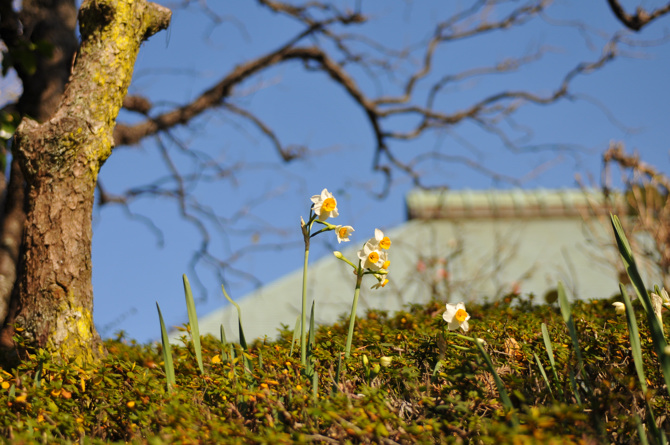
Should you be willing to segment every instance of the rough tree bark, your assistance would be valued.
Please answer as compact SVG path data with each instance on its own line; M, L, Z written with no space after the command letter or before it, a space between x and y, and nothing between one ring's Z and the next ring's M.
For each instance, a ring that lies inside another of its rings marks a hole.
M91 221L95 187L100 167L111 153L113 145L112 133L118 113L130 82L135 61L141 42L169 25L171 12L166 8L143 0L86 0L82 5L79 16L82 41L73 68L72 75L56 112L49 120L41 124L26 118L16 131L14 155L19 161L27 186L27 213L22 245L23 249L17 284L12 295L8 316L0 334L0 345L4 351L3 362L18 357L20 353L12 338L16 326L30 347L41 347L68 359L91 361L103 355L103 348L92 319L93 301L91 278Z
M77 9L73 0L22 0L20 13L15 12L11 0L0 0L0 36L11 54L23 47L41 42L48 42L52 47L51 54L34 53L35 63L35 72L28 71L19 62L14 67L22 83L23 91L18 102L13 109L23 116L29 116L39 122L44 122L55 112L68 80L74 54L79 44L75 33L77 18ZM17 159L13 158L11 165L11 170L2 208L2 219L0 224L0 325L5 320L13 287L16 279L25 217L25 190L24 179Z

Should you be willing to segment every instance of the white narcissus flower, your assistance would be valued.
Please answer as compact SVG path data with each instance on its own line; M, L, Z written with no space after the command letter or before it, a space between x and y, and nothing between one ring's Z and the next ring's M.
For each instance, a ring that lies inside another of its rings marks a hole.
M615 310L616 314L621 315L625 313L625 304L621 302L615 302L612 304L615 308Z
M448 330L454 330L460 327L464 332L468 332L469 328L468 320L470 319L470 315L466 312L464 303L462 302L455 305L451 304L446 304L446 310L443 315L443 319L448 323Z
M337 201L329 191L324 187L320 195L316 195L312 196L311 200L313 203L313 211L317 216L320 221L324 221L330 217L337 217L339 214L337 208Z
M352 234L350 233L355 231L352 226L347 226L337 225L335 231L336 231L337 239L338 243L341 243L343 241L347 242L350 241L348 237Z
M381 270L387 271L389 267L391 262L388 258L388 252L383 250L380 252Z
M391 241L388 237L384 236L384 233L379 229L375 229L375 240L381 249L387 250L389 249L391 245Z
M389 280L385 278L378 278L379 280L379 282L372 286L371 285L371 289L377 289L381 287L385 287L386 284L388 284Z
M363 268L366 268L375 271L377 271L381 269L384 262L382 258L382 254L375 243L368 241L361 250L358 251L358 258L361 260Z

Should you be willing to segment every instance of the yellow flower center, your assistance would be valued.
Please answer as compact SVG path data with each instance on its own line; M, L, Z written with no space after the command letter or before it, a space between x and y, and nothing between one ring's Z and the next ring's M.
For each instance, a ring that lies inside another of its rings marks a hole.
M384 237L380 242L380 247L381 247L386 250L388 250L389 249L391 245L391 240L388 238L390 237Z
M336 208L337 204L336 200L333 198L328 198L323 201L322 206L322 210L327 212L331 212Z
M345 227L343 227L339 229L339 234L340 238L346 238L347 236L347 228Z
M460 323L463 323L466 319L468 316L467 312L463 309L458 309L455 314L455 316L456 320Z
M377 263L379 260L379 255L377 252L373 251L368 256L368 261L370 261L372 263Z
M388 260L384 262L382 266L382 269L388 269L390 265L390 260Z

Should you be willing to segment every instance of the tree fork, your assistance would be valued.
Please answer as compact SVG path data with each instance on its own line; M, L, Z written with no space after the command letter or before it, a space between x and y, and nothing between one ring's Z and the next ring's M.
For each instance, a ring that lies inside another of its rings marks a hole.
M6 364L15 361L22 353L12 339L17 326L28 347L45 348L57 356L80 361L96 360L104 354L103 346L93 324L93 296L91 278L92 213L95 187L99 169L112 152L114 124L131 80L135 61L142 41L169 25L171 13L168 9L144 0L85 0L80 10L79 18L82 40L70 79L57 110L51 119L41 124L25 119L17 130L13 155L19 160L27 185L27 213L23 241L23 255L7 318L0 334L0 345L4 352L0 360Z

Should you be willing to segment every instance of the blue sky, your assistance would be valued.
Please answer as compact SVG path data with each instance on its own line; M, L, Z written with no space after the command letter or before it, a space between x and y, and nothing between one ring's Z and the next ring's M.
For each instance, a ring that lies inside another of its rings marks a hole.
M374 138L364 115L351 99L322 73L308 72L297 61L267 70L238 87L233 102L255 112L285 144L307 145L310 153L303 159L287 164L281 163L272 145L247 122L223 110L212 110L161 141L177 167L185 172L193 171L191 153L203 152L229 170L223 179L194 186L190 192L226 220L225 232L212 232L210 250L223 258L242 252L232 265L255 280L224 271L227 288L233 298L240 298L260 284L269 282L300 267L302 255L299 219L308 215L311 196L326 187L338 197L341 223L355 226L354 243L361 243L373 234L374 227L391 228L405 221L404 194L413 187L409 178L396 171L390 194L382 201L373 196L383 189L383 177L372 171ZM623 142L629 151L636 148L643 159L669 174L670 106L670 43L625 49L628 53L599 71L576 78L571 89L587 98L543 106L525 106L514 116L517 124L532 131L526 143L552 149L513 154L495 137L470 123L440 130L410 142L391 144L403 161L429 150L466 157L506 176L521 178L542 166L552 167L518 184L497 181L461 164L426 162L417 165L428 184L477 189L500 187L549 188L576 187L575 174L596 185L600 179L601 155L612 139ZM218 277L207 266L197 266L198 279L189 270L189 262L202 239L192 225L179 217L179 208L171 199L142 197L131 204L132 213L151 220L162 236L139 219L128 218L122 208L110 206L95 210L93 252L96 325L103 335L110 336L120 329L143 343L160 337L155 301L160 303L167 325L179 325L187 320L180 275L188 272L199 302L197 310L202 315L225 304ZM433 73L417 91L424 97L431 79L547 49L543 58L517 71L503 75L477 77L453 85L441 99L443 108L455 111L499 90L524 89L539 93L553 91L567 71L581 62L597 60L606 41L599 34L623 30L602 1L562 0L548 9L544 18L533 20L520 28L447 44L437 54ZM261 9L253 2L209 2L221 7L222 23L215 27L194 2L191 8L175 10L170 30L156 35L141 48L130 93L149 96L158 112L188 102L237 65L280 45L300 30L294 22ZM372 19L364 28L369 36L397 48L425 41L436 23L450 13L441 1L409 2L360 2ZM100 179L107 192L116 193L157 180L168 173L155 139L148 139L138 146L118 148L102 169ZM351 72L367 93L398 91L392 79L369 80L360 69ZM640 35L624 34L628 39L656 40L670 28L670 18L654 23ZM312 261L330 252L333 245L320 240L312 250ZM579 19L588 25L587 32L558 24ZM398 78L413 69L410 63L397 65ZM139 118L123 112L118 121L131 122ZM407 128L413 122L398 118L397 128ZM510 128L513 138L522 135Z

